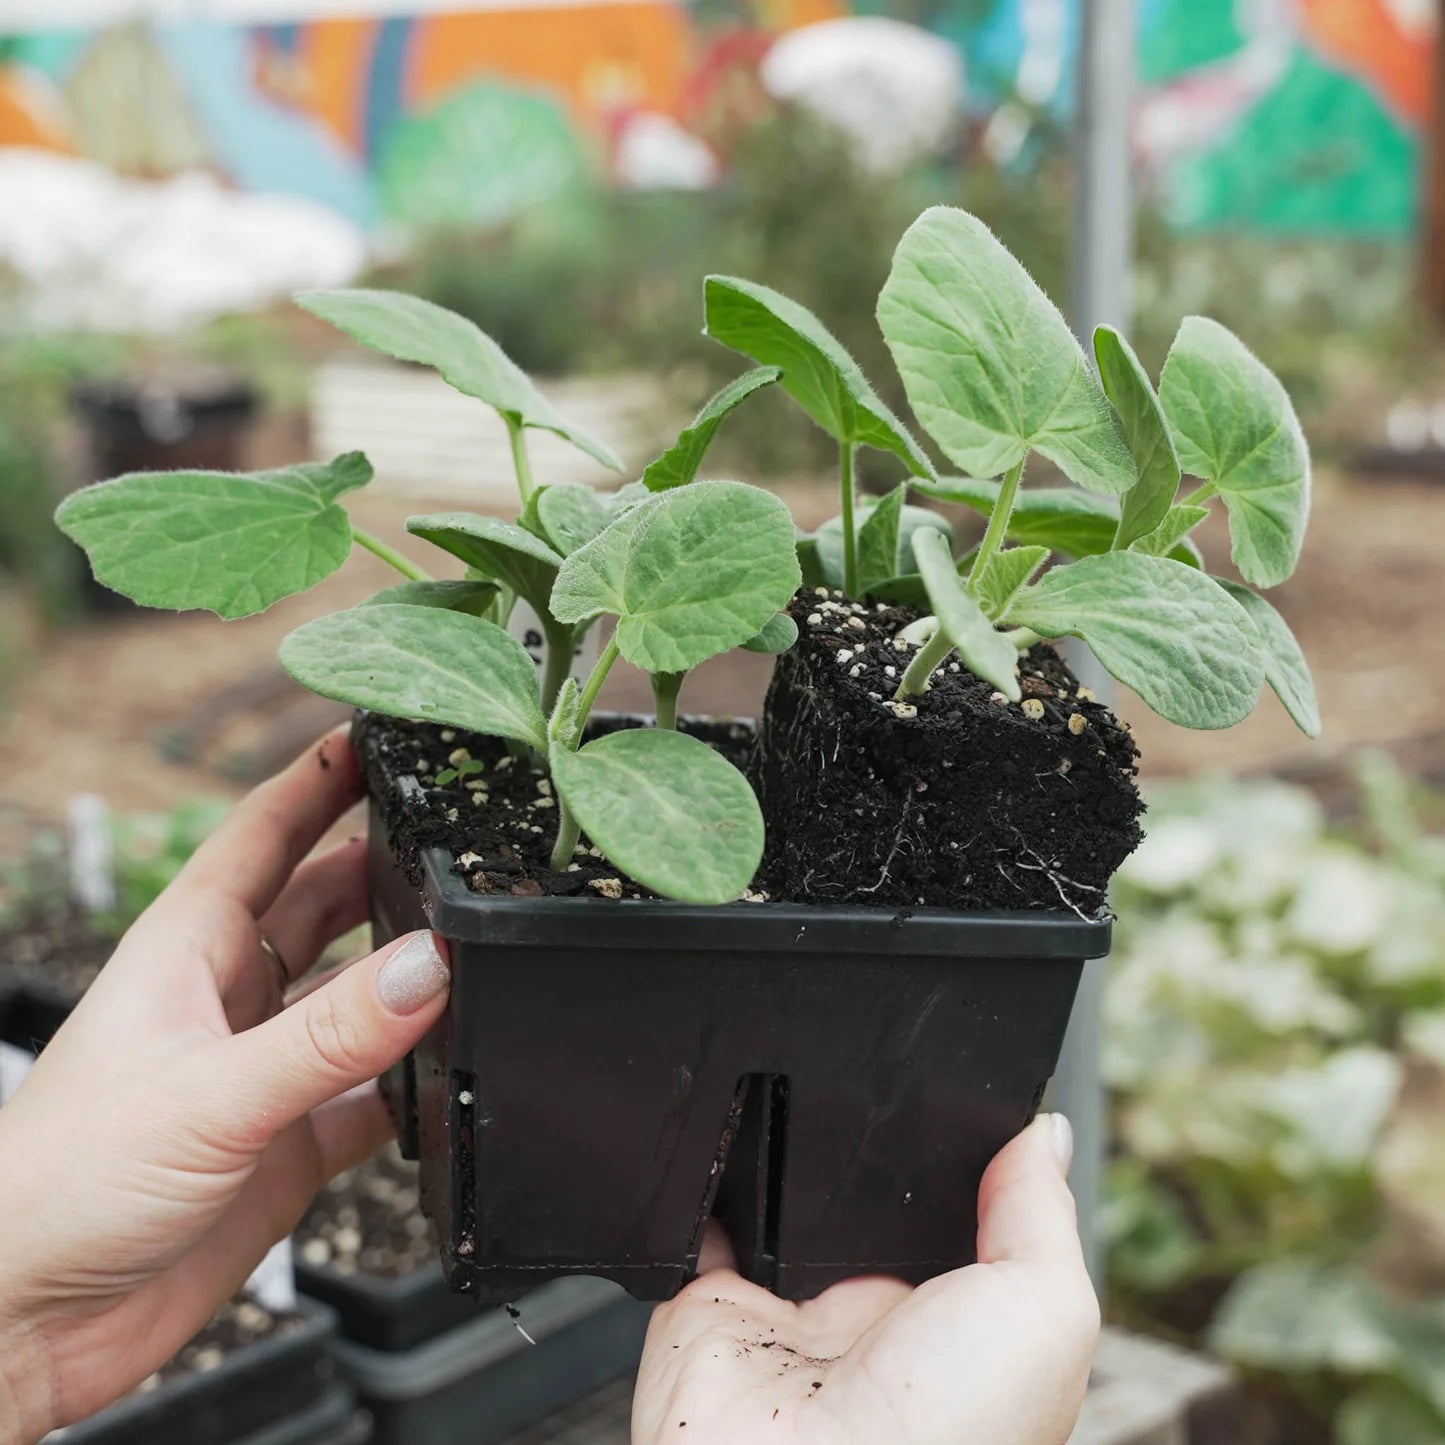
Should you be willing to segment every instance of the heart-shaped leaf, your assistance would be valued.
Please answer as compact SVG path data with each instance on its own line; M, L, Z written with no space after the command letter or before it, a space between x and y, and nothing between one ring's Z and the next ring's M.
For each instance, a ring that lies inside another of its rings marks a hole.
M622 471L621 462L603 442L563 418L526 375L489 336L465 318L421 298L394 291L359 289L311 290L295 296L298 305L329 322L361 344L389 356L433 367L454 389L485 402L514 423L555 433L612 470Z
M767 655L776 655L786 652L797 642L799 628L790 615L781 611L768 621L760 631L741 645L744 650Z
M867 445L897 455L914 475L934 476L933 465L904 426L873 390L855 361L811 311L766 286L731 277L709 276L705 282L706 334L761 364L782 368L781 385L819 426L842 445Z
M1300 730L1313 739L1321 734L1322 724L1314 686L1307 661L1299 644L1285 620L1267 600L1247 587L1233 582L1215 579L1243 608L1255 625L1263 649L1265 677Z
M745 777L719 754L697 739L669 729L631 729L604 736L575 752L557 752L552 760L554 782L571 812L594 843L624 874L665 897L693 903L718 904L735 900L751 882L763 854L764 826L758 802Z
M1102 554L1051 571L1017 598L1007 618L1046 637L1077 636L1087 642L1104 668L1168 720L1193 729L1227 728L1247 717L1257 701L1265 672L1254 626L1238 604L1205 574L1170 560L1128 551Z
M563 558L546 543L524 528L492 518L468 513L454 512L411 517L407 522L407 531L424 538L464 561L476 575L497 580L513 590L541 614L547 612L549 596Z
M283 641L279 654L282 666L296 681L321 695L391 716L439 723L523 742L545 752L548 726L541 708L536 666L521 644L495 623L453 611L405 604L365 606L329 615L300 627Z
M1034 545L1004 549L993 554L983 568L982 575L971 584L971 590L988 616L995 619L1004 616L1021 589L1028 584L1050 556L1050 548Z
M917 418L955 463L973 476L996 477L1014 468L1034 449L1053 460L1070 479L1092 490L1121 494L1135 484L1137 474L1115 414L1061 314L1023 268L982 222L962 211L937 206L925 212L902 237L878 303L878 319Z
M1209 516L1209 508L1180 503L1170 507L1160 524L1152 531L1137 537L1129 545L1129 549L1157 556L1168 556L1174 554L1192 531Z
M941 531L924 527L915 534L914 549L930 605L944 632L968 668L1016 702L1021 695L1018 674L1018 653L1012 642L997 631L994 625L959 577L949 542Z
M1122 497L1120 525L1114 546L1125 549L1136 539L1154 531L1164 521L1181 481L1181 470L1167 422L1150 380L1128 341L1115 328L1102 324L1094 331L1094 352L1103 389L1117 412L1138 473L1137 483Z
M1280 381L1229 330L1203 317L1187 317L1181 325L1161 376L1160 395L1184 470L1216 485L1228 509L1235 564L1248 582L1264 588L1280 584L1292 574L1298 561L1310 507L1310 462L1307 444L1292 404Z
M565 557L603 531L610 520L609 508L593 489L583 484L565 483L539 487L528 500L519 519L519 525L550 545L559 555Z
M904 575L915 574L917 565L913 554L912 539L917 530L925 527L943 531L951 545L954 539L952 524L935 510L904 504L898 518L898 553L895 571ZM819 526L812 540L816 547L820 578L817 585L843 588L843 537L841 517L836 516L828 519ZM855 523L860 527L860 547L862 531L867 528L878 504L870 500L859 505L855 512ZM886 551L886 543L879 551Z
M904 570L900 562L902 513L908 490L907 483L901 483L877 502L866 514L857 531L858 546L857 555L859 589L864 596L868 595L874 585L897 575Z
M651 673L680 673L753 637L785 606L800 582L793 522L785 505L766 491L734 481L707 481L664 492L628 511L562 565L551 598L552 613L562 622L582 623L608 612L619 617L616 636L622 657Z
M1066 556L1080 558L1110 551L1117 531L1120 511L1112 498L1093 495L1071 487L1026 489L1018 493L1007 531L1007 539L1022 543L1043 545ZM963 477L947 477L936 483L913 482L914 491L931 499L968 506L985 517L991 517L1000 493L1000 483ZM1199 567L1201 559L1187 540L1178 543L1170 554L1174 560Z
M55 513L59 528L86 551L97 581L145 606L177 610L206 609L232 620L265 610L280 599L308 589L338 569L352 550L351 521L336 499L370 480L373 471L362 453L348 453L327 464L308 464L247 474L200 471L133 473L71 494Z
M402 604L446 609L481 617L489 617L500 588L495 582L479 580L457 581L406 581L387 588L364 600L359 606Z
M701 462L726 417L745 400L759 390L778 381L784 373L777 366L762 366L754 369L728 383L707 402L688 427L680 433L675 443L644 471L642 482L650 491L661 491L688 484L694 480Z

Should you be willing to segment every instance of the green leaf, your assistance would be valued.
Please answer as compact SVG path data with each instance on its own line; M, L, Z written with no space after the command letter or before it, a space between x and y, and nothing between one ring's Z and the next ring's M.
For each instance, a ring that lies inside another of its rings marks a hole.
M1094 352L1103 389L1117 412L1138 473L1138 482L1124 494L1121 504L1121 522L1115 545L1122 549L1162 524L1181 483L1181 470L1167 423L1156 393L1129 342L1115 328L1102 324L1094 332Z
M465 581L406 581L387 588L364 600L359 606L402 604L439 608L461 612L476 616L488 616L499 589L496 583L491 581L469 580Z
M910 575L916 571L917 564L913 554L912 539L919 528L925 527L943 531L952 545L954 537L952 524L939 513L931 509L910 505L903 505L898 522L898 555L894 572ZM819 584L841 589L843 572L843 534L841 516L836 516L823 521L814 535L820 575ZM870 500L859 505L855 512L855 524L862 530L867 528L878 504Z
M1134 552L1111 552L1054 569L1016 599L1007 619L1049 637L1076 635L1089 644L1102 666L1160 715L1183 726L1204 729L1226 728L1242 720L1255 707L1265 669L1253 626L1243 609L1207 576L1179 563Z
M1206 519L1209 514L1208 508L1182 503L1170 507L1159 525L1151 531L1135 538L1128 545L1131 550L1157 556L1169 556L1178 549L1190 532Z
M752 370L728 383L708 401L671 447L645 469L641 482L651 491L661 491L691 483L722 422L738 405L760 389L777 382L784 374L777 366L763 366Z
M327 464L309 464L253 473L194 471L133 473L74 492L57 508L56 525L86 551L97 581L143 605L174 610L205 609L231 620L261 612L282 598L307 590L338 569L352 550L351 524L336 499L370 480L372 469L361 453L348 453Z
M622 471L622 463L603 442L565 420L500 346L469 320L419 297L382 289L309 290L295 296L297 304L335 326L361 344L392 357L431 366L456 390L483 401L514 423L555 433L612 470Z
M775 655L786 652L796 643L798 636L798 626L787 612L779 612L772 617L757 634L741 644L744 650L762 654Z
M1267 600L1243 585L1219 579L1215 579L1244 610L1257 630L1263 650L1265 678L1297 725L1308 737L1315 738L1321 734L1322 724L1313 682L1307 661L1298 642L1282 616Z
M608 612L619 617L616 636L622 657L651 673L685 672L707 658L748 641L785 607L800 582L793 522L785 505L769 493L742 483L710 480L664 492L626 513L563 563L550 599L553 615L563 622L582 623Z
M1278 379L1229 330L1203 317L1187 317L1179 329L1162 374L1160 393L1184 470L1216 485L1228 509L1235 564L1248 582L1269 588L1287 580L1297 565L1309 513L1310 465L1308 447L1291 401Z
M637 480L625 484L606 496L608 514L610 518L615 518L631 508L648 500L652 494L643 481Z
M540 487L532 494L519 518L519 525L550 545L559 555L565 557L603 531L610 520L609 511L602 498L590 487L575 482Z
M1135 484L1137 474L1116 416L1062 316L1020 264L980 221L962 211L936 206L925 212L902 237L878 304L878 318L916 416L953 462L974 476L997 477L1022 462L1032 449L1050 458L1072 480L1092 490L1120 494Z
M700 740L672 730L630 729L600 738L576 752L560 751L552 759L554 781L566 804L595 846L632 879L666 897L692 903L719 904L737 899L750 883L763 854L764 826L758 802L744 775Z
M924 528L915 535L914 548L930 604L941 627L968 667L1015 702L1021 695L1018 673L1018 653L1013 644L999 632L958 575L950 544L941 531Z
M907 483L901 483L873 506L859 525L857 535L858 584L863 595L868 595L873 585L898 575L903 569L900 562L901 518L908 491Z
M1334 1418L1334 1438L1338 1445L1445 1445L1445 1423L1421 1402L1400 1388L1379 1383L1349 1396Z
M972 589L988 617L995 619L1003 616L1018 594L1031 580L1050 555L1050 548L1035 545L1010 548L994 553L983 569L983 574Z
M1019 491L1007 531L1008 540L1044 546L1075 559L1110 551L1119 522L1118 504L1111 498L1096 496L1072 487L1055 488L1030 488ZM936 483L913 482L914 491L929 499L968 506L985 517L991 517L1000 492L999 482L962 477L947 477ZM1199 559L1191 544L1184 540L1170 553L1174 560L1198 567Z
M867 445L896 455L916 475L933 476L934 467L903 424L875 393L855 361L812 312L770 288L744 280L716 275L705 278L706 334L760 363L782 368L781 385L821 428L841 444Z
M548 731L541 707L536 667L521 643L494 623L456 612L430 607L392 604L361 607L333 614L302 626L283 640L279 655L282 666L297 681L318 694L387 715L439 723L523 742L545 751Z
M821 553L820 542L816 536L808 535L799 535L796 540L796 553L804 586L813 587L829 585ZM841 568L841 539L838 550Z
M570 751L575 749L580 735L580 687L575 677L569 675L563 682L559 690L547 728L550 749L554 760L558 750Z
M547 613L548 599L563 558L548 545L526 529L489 517L457 512L409 517L406 529L458 557L480 576L495 579L526 599L539 613Z

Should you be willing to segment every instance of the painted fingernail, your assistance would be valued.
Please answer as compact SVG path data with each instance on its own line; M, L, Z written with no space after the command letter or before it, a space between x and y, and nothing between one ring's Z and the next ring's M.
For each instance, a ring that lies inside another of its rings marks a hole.
M450 983L450 970L438 950L434 936L427 932L411 938L385 961L377 976L377 991L382 1003L389 1011L401 1015L413 1013L447 991Z
M1071 1165L1074 1152L1074 1135L1071 1123L1065 1115L1055 1112L1045 1116L1051 1144L1062 1170L1067 1173Z

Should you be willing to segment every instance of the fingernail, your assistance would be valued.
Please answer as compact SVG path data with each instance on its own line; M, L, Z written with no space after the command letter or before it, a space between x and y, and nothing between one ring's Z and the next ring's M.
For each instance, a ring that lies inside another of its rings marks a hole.
M450 970L438 950L434 936L427 932L411 938L385 961L377 976L377 992L383 1005L394 1014L407 1015L417 1011L446 991L450 983Z
M1071 1123L1065 1115L1055 1112L1045 1116L1049 1133L1050 1142L1062 1170L1067 1173L1071 1165L1074 1152L1074 1135Z

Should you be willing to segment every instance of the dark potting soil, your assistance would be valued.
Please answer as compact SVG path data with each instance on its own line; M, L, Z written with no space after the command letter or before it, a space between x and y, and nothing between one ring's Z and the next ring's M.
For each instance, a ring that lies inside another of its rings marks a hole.
M97 932L93 922L82 914L42 911L12 919L0 927L0 988L8 984L39 988L69 1003L77 1002L91 984L115 947L115 939Z
M403 1160L394 1143L365 1163L334 1178L318 1196L294 1235L300 1259L315 1267L328 1267L344 1275L362 1273L388 1279L403 1278L436 1262L440 1251L434 1224L421 1213L417 1164Z
M1050 646L1040 643L1022 660L1022 702L1013 704L954 660L935 673L930 691L899 708L891 699L914 648L895 639L916 614L900 608L845 602L841 593L805 589L791 605L801 638L779 661L756 734L748 722L685 724L750 774L759 793L768 836L768 854L745 900L980 909L1067 908L1092 918L1104 907L1108 879L1141 839L1136 747L1130 734L1077 680ZM494 740L438 726L363 714L356 732L370 792L380 804L392 849L410 876L419 883L421 849L448 847L472 890L490 895L652 897L583 841L565 873L549 869L557 822L556 801L544 772ZM484 764L480 774L439 786L435 776L469 758Z
M272 1336L288 1333L300 1327L303 1322L301 1315L276 1313L243 1295L227 1302L211 1322L169 1362L137 1386L137 1393L147 1393L167 1381L187 1373L207 1373L217 1368L229 1354L240 1348Z

